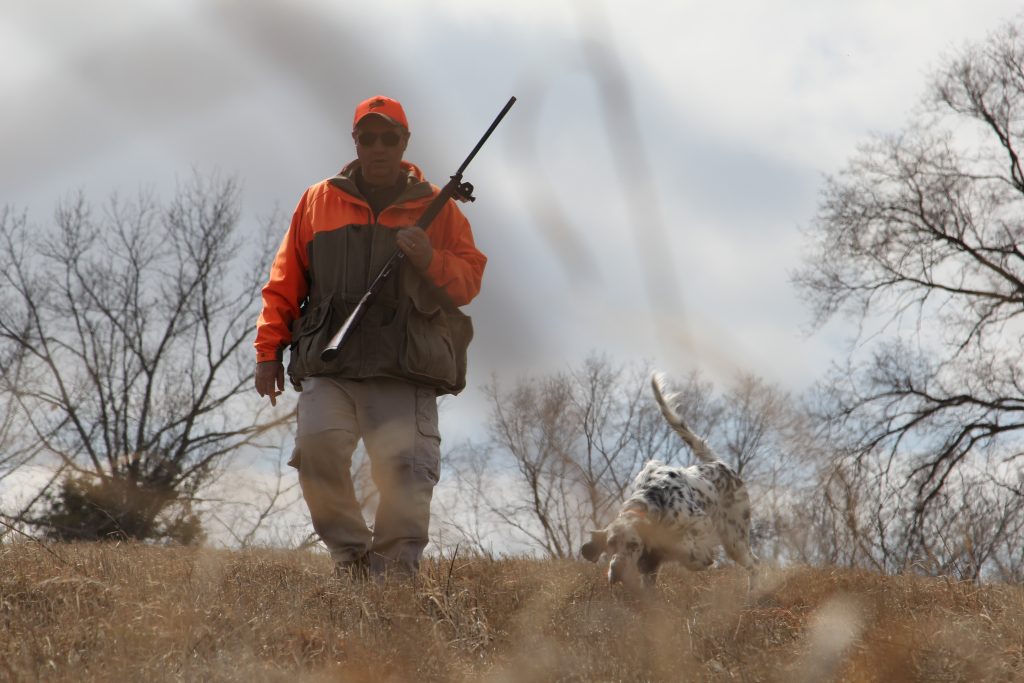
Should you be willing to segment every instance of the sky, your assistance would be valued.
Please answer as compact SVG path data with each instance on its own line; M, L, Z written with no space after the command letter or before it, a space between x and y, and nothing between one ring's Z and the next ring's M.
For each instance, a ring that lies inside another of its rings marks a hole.
M604 353L617 363L647 363L675 374L698 369L718 383L746 371L799 394L843 356L848 332L841 321L809 334L810 313L789 281L801 258L826 175L838 173L870 134L897 131L908 121L942 59L969 42L978 42L1021 10L1014 0L921 0L841 2L835 0L563 2L552 0L339 3L335 1L165 0L66 2L0 0L0 204L27 210L32 221L46 223L57 200L79 189L96 201L145 188L168 194L194 171L235 175L242 184L243 231L256 235L262 221L278 213L281 234L303 189L335 172L354 156L349 134L352 110L358 101L375 94L391 95L404 103L413 135L406 156L442 186L511 95L519 100L465 174L479 199L463 208L489 261L481 294L467 309L475 324L467 391L442 407L445 438L477 434L488 412L480 387L494 376L504 383L577 365L590 353Z

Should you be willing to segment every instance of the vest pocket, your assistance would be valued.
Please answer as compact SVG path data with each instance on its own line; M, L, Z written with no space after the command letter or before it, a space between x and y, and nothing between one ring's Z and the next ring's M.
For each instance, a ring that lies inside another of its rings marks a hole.
M288 373L294 384L300 383L302 379L316 372L321 364L319 358L322 347L326 345L334 331L326 329L331 314L331 302L329 298L307 311L293 323L291 352Z
M457 377L456 359L448 313L439 305L428 306L414 301L410 309L407 321L405 338L400 360L401 369L412 378L433 386L449 387L455 384Z

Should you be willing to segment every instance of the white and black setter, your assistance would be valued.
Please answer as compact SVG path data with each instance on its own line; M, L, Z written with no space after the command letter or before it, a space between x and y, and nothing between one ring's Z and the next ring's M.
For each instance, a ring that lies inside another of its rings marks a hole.
M677 395L667 393L664 376L656 372L651 381L654 395L666 420L688 445L701 463L690 467L674 467L655 460L649 461L635 479L634 490L621 506L618 516L605 529L591 532L591 540L583 545L581 552L586 559L596 562L604 552L610 559L607 576L610 584L622 583L628 586L653 585L661 562L675 561L692 570L704 570L714 563L720 544L735 562L750 570L757 561L749 545L750 513L749 497L743 482L733 469L719 459L705 441L692 432L677 408Z

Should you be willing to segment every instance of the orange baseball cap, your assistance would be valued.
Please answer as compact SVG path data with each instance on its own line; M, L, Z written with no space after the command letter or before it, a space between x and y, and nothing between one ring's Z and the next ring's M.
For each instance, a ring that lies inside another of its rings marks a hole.
M408 130L409 126L406 116L401 104L397 100L384 96L375 96L365 100L356 106L353 122L353 130L366 117L372 115L380 116L394 124L399 125Z

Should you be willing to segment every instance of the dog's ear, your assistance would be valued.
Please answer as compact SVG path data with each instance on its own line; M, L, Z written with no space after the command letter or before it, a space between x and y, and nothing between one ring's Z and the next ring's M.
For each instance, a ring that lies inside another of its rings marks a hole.
M602 530L594 530L590 531L591 540L581 547L581 553L584 558L592 562L597 562L607 545L607 533Z

